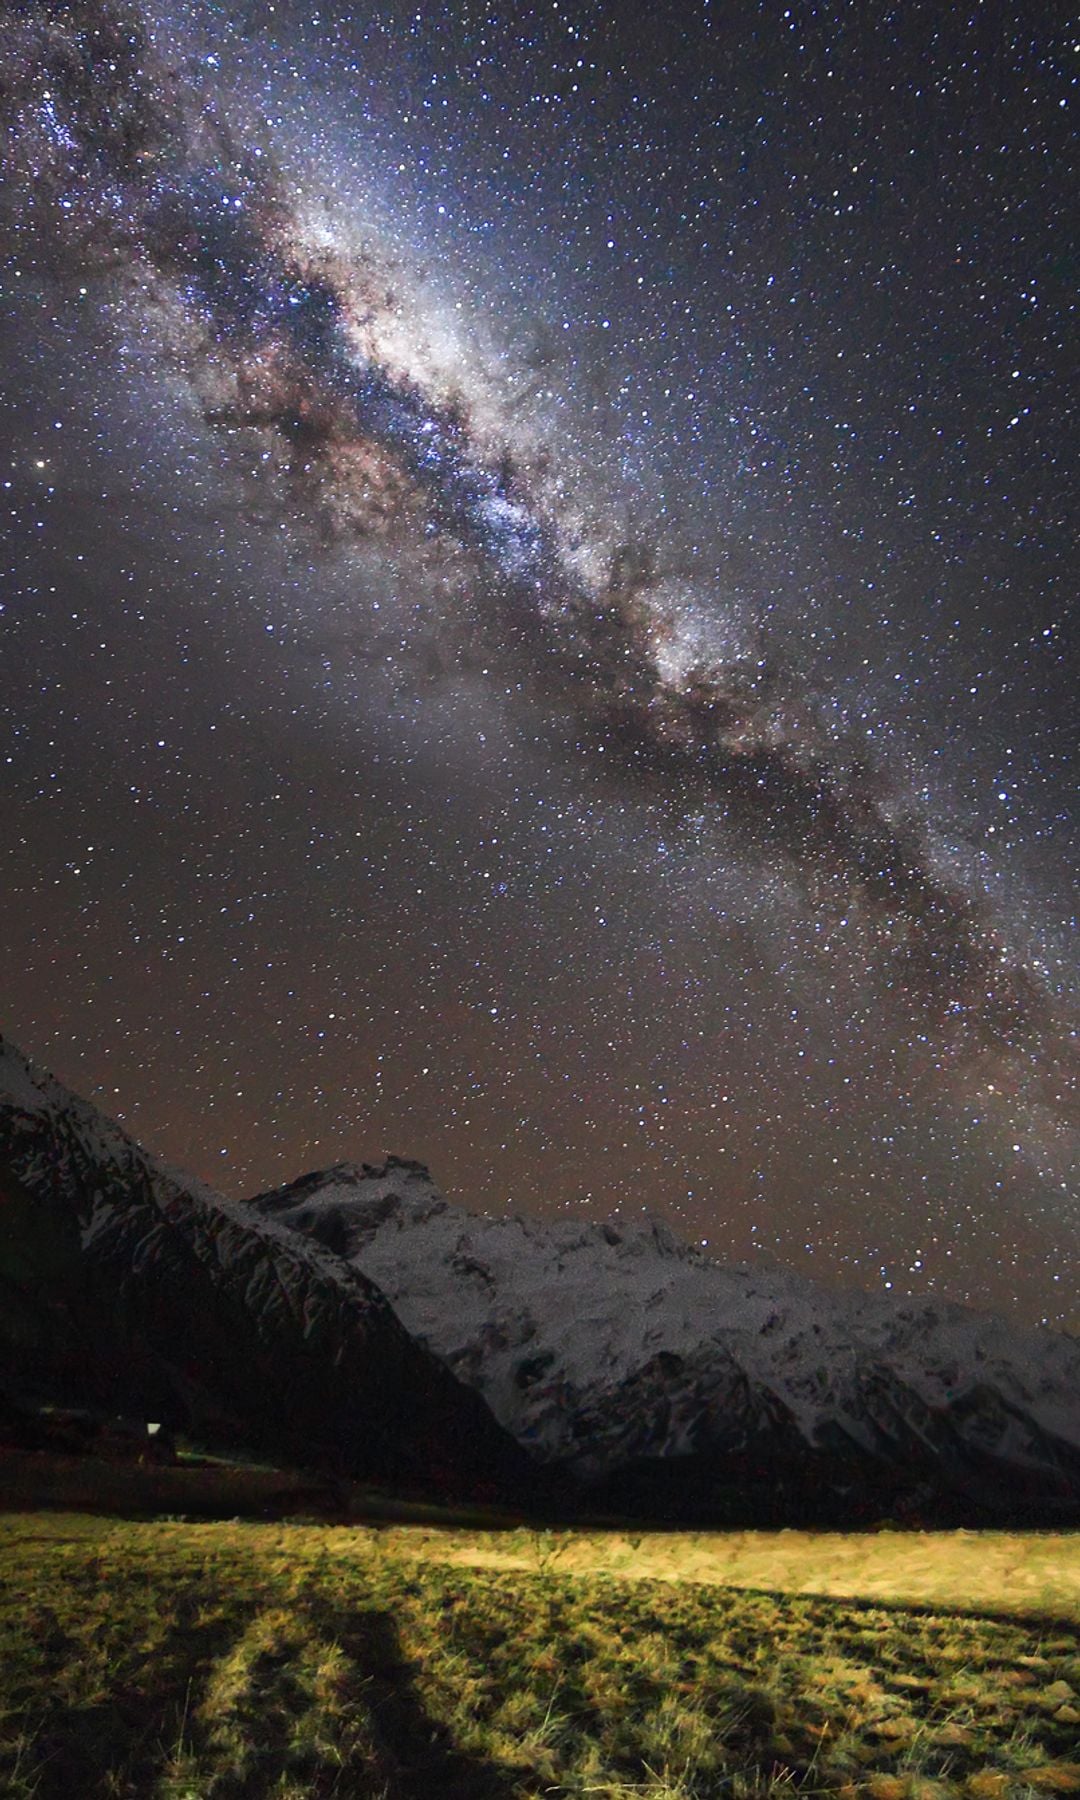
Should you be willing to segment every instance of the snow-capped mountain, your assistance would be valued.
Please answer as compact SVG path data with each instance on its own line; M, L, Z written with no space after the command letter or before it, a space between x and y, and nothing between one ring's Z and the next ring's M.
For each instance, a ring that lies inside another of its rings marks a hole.
M519 1493L528 1487L529 1460L495 1421L479 1396L454 1378L433 1354L414 1342L372 1280L333 1254L148 1155L123 1130L0 1040L0 1399L72 1405L171 1424L218 1445L236 1444L300 1466L333 1467L352 1476L440 1485L457 1493Z
M256 1198L253 1207L343 1256L385 1292L409 1331L485 1397L499 1422L538 1457L586 1485L595 1503L674 1517L871 1517L899 1511L930 1519L1080 1520L1080 1343L1061 1333L1013 1328L999 1318L951 1304L832 1292L788 1271L720 1264L657 1222L554 1223L473 1216L443 1199L422 1164L393 1158L379 1167L342 1165Z
M171 1423L212 1442L262 1450L279 1461L510 1499L629 1516L712 1523L850 1522L903 1514L930 1522L1080 1523L1080 1343L1060 1333L1025 1331L960 1307L829 1292L790 1272L721 1265L656 1222L555 1223L474 1216L445 1201L417 1162L335 1167L247 1203L230 1201L144 1152L126 1133L0 1040L0 1400L54 1402Z

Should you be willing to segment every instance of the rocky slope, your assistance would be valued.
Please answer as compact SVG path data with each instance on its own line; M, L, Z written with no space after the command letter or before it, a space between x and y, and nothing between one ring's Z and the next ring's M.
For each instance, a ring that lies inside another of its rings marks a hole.
M342 1165L256 1199L253 1207L347 1259L386 1293L410 1332L481 1393L507 1431L590 1494L593 1504L673 1519L846 1523L897 1513L931 1522L1080 1523L1080 1343L1062 1334L1015 1329L996 1317L948 1304L829 1292L789 1272L722 1266L654 1222L557 1223L475 1217L445 1202L420 1164L393 1159L380 1167Z
M160 1163L108 1120L0 1040L0 1391L13 1401L74 1405L182 1428L217 1446L237 1445L295 1465L336 1469L350 1476L490 1495L528 1490L530 1461L493 1419L482 1399L413 1340L373 1281L320 1246Z

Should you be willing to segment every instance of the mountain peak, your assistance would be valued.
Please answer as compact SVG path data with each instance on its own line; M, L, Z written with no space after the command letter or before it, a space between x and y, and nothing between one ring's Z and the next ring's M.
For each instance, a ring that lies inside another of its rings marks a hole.
M424 1166L394 1159L298 1182L252 1204L336 1250L384 1290L410 1331L485 1397L501 1424L539 1457L625 1495L629 1464L649 1465L667 1508L675 1504L671 1483L712 1483L750 1453L781 1487L757 1503L788 1508L802 1504L781 1479L784 1470L801 1470L799 1479L872 1494L879 1512L896 1510L891 1484L912 1483L976 1517L1043 1483L1049 1519L1080 1506L1080 1350L1061 1334L1020 1330L956 1304L829 1291L790 1271L758 1265L723 1266L649 1210L599 1221L478 1216L444 1200Z
M277 1189L255 1196L250 1204L265 1216L283 1220L337 1255L352 1258L390 1219L415 1225L453 1210L435 1185L425 1163L392 1154L379 1163L340 1163L324 1170L311 1172Z
M941 1523L1080 1523L1080 1343L1062 1333L1024 1330L953 1304L828 1291L787 1270L721 1265L650 1212L600 1221L477 1216L446 1200L423 1163L399 1156L312 1172L251 1202L232 1201L155 1159L112 1122L0 1039L0 1352L8 1396L161 1420L210 1442L243 1446L298 1465L522 1500L536 1494L535 1462L551 1465L572 1504L672 1521L841 1524L893 1515Z

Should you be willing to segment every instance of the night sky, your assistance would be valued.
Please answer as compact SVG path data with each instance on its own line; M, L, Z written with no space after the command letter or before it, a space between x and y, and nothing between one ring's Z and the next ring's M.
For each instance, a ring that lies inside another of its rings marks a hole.
M416 5L8 3L0 27L2 153L0 783L5 901L0 939L0 1029L165 1157L240 1195L341 1160L416 1155L464 1206L553 1217L658 1214L723 1260L771 1257L832 1283L966 1300L1080 1330L1074 936L1077 658L1067 636L1077 568L1075 162L1070 112L1080 60L1062 8L979 4Z

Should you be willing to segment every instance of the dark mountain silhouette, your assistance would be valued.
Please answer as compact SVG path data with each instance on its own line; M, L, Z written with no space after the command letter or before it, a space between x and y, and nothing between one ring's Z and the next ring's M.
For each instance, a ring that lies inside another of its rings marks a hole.
M0 1040L0 1389L21 1405L50 1403L162 1423L218 1447L233 1446L297 1466L338 1471L345 1476L490 1497L529 1489L529 1458L496 1423L482 1399L411 1338L376 1285L331 1253L162 1164L111 1122Z

